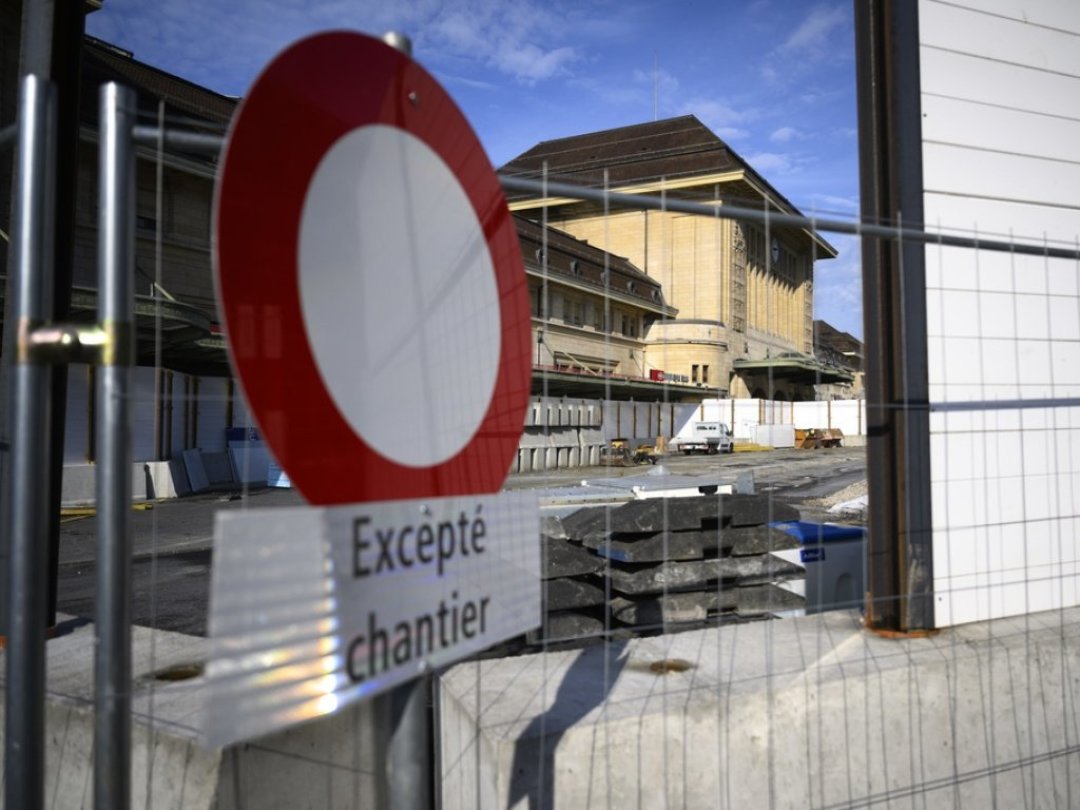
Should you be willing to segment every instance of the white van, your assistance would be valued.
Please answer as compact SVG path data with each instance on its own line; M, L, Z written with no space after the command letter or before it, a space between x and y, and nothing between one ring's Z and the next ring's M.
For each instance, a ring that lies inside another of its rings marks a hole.
M695 452L713 454L720 452L727 453L733 452L733 444L732 433L728 425L722 422L710 422L706 421L694 423L690 436L674 439L671 444L672 449L688 455Z

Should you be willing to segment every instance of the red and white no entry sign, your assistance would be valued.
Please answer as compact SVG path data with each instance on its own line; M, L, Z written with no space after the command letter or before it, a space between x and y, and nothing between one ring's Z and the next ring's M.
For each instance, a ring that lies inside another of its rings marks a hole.
M227 144L216 199L216 279L233 363L257 422L275 456L310 503L325 504L486 493L499 490L517 448L530 386L530 307L516 231L495 173L469 124L443 89L413 60L377 39L350 32L331 32L304 39L279 55L259 77L236 114Z

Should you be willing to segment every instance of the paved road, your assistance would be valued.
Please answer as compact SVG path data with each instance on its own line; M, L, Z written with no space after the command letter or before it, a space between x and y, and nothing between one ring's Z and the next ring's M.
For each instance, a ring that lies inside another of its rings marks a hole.
M197 635L205 634L214 515L219 511L302 506L303 498L293 490L261 489L242 493L221 493L160 502L151 509L133 513L134 575L132 616L136 624ZM733 483L741 472L753 471L757 490L773 492L776 497L796 504L834 492L865 476L865 456L862 448L838 448L814 451L780 450L722 456L669 457L662 464L673 475L703 476L721 483ZM94 605L96 521L89 517L62 524L58 611L72 616L92 618ZM647 467L627 468L585 468L510 476L508 488L541 488L573 486L584 480L639 475L657 470ZM806 508L803 517L820 520L821 511Z

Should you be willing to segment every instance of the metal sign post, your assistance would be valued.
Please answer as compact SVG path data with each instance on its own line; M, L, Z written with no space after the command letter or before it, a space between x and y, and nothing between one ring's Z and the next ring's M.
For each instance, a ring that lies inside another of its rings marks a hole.
M129 503L131 490L131 368L133 363L134 179L134 154L132 139L136 102L134 91L109 82L101 88L100 105L98 261L99 265L99 321L104 340L97 380L98 419L96 424L98 453L97 476L98 531L97 538L97 594L95 666L95 730L94 791L96 808L126 808L130 805L131 687L131 532Z
M44 738L45 638L47 582L46 503L51 368L32 352L32 332L51 318L53 200L51 179L56 99L51 83L31 74L23 79L20 90L16 208L11 270L16 277L12 313L17 322L16 357L12 371L8 418L12 445L4 532L10 543L8 654L6 658L5 732L5 807L34 808L44 806Z

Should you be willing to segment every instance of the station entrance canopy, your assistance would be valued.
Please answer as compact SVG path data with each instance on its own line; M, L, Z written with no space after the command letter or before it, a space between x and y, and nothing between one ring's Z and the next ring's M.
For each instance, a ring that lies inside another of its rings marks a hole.
M836 365L825 363L812 356L793 352L759 360L737 359L732 363L734 372L743 378L751 388L766 381L785 382L808 386L835 383L850 383L854 381L854 372Z

